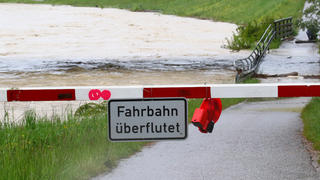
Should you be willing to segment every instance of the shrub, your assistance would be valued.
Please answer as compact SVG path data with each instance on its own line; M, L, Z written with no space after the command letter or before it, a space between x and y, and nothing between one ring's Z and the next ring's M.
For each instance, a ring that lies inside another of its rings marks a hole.
M320 30L320 0L308 0L308 2L312 3L310 7L307 8L304 12L304 18L302 18L298 21L298 25L304 30L307 29L307 33L309 40L316 40L317 38L317 34Z
M275 19L270 17L267 17L257 21L250 22L246 25L241 26L237 28L237 32L232 35L234 36L230 39L227 39L228 47L229 48L233 50L248 49L253 49L269 25L273 23Z

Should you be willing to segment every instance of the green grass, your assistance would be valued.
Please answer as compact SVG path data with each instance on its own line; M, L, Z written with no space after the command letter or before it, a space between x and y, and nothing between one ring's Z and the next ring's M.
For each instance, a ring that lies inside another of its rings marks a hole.
M314 97L310 103L303 109L301 116L303 120L304 126L303 133L306 138L313 143L313 145L314 149L320 151L320 97ZM320 164L320 160L319 158L319 162Z
M255 20L259 20L265 17L271 17L279 18L292 16L295 17L300 17L302 13L302 10L305 0L44 0L43 2L39 2L30 0L0 0L0 2L38 3L46 3L58 5L64 4L76 6L107 7L111 7L127 9L134 11L144 11L155 10L166 14L170 14L208 19L210 19L227 22L232 22L238 24L246 24Z
M23 125L18 125L7 123L1 123L0 128L0 179L88 179L92 176L102 172L108 171L116 165L119 159L128 157L142 148L146 143L137 142L133 143L112 143L107 140L107 123L105 106L95 105L96 110L89 109L90 114L84 111L79 113L75 116L70 115L66 121L61 121L58 117L51 120L47 118L39 118L31 111L26 113Z
M245 79L242 83L241 81L242 84L247 84L260 83L261 81L259 79L255 78L249 78Z

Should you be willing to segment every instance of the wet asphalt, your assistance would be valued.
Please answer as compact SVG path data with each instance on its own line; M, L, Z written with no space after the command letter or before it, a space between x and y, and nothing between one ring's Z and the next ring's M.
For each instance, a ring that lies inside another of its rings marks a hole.
M320 75L320 56L318 53L318 47L316 43L305 43L299 44L295 43L295 40L303 40L307 40L305 31L300 30L300 31L296 39L291 41L284 41L281 45L279 49L275 49L271 50L264 58L257 71L258 74L271 75L277 75L291 73L295 72L301 77L305 76Z
M306 34L306 30L300 30L293 40L289 40L283 41L278 49L274 49L270 50L268 54L264 58L262 62L257 70L257 74L272 75L277 75L291 73L295 72L299 75L293 79L294 82L310 82L310 79L304 79L304 76L309 76L320 75L320 56L318 52L318 47L317 43L296 43L297 40L303 40L307 42L308 38ZM305 4L304 10L312 5L308 1ZM311 78L311 82L319 82L319 79L312 80ZM274 82L279 80L272 79L268 81ZM287 82L291 81L289 76L287 78Z
M212 134L201 134L196 128L191 125L189 127L189 135L186 140L176 141L166 141L158 142L149 147L146 147L140 152L128 159L122 160L117 168L110 173L98 177L95 179L116 180L131 179L148 180L152 179L159 180L193 180L197 179L202 180L210 179L227 180L241 179L250 180L264 179L269 180L297 180L313 180L320 179L319 175L311 164L310 156L302 141L302 130L303 126L300 116L301 109L311 98L297 98L273 101L253 102L247 102L231 107L224 111Z

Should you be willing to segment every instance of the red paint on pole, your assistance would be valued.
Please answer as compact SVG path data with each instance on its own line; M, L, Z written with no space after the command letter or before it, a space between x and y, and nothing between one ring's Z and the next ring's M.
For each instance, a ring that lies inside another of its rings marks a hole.
M280 85L282 86L278 86L278 97L309 97L320 96L320 86L318 85L309 85L311 86L303 85L298 85L284 86Z
M211 91L210 87L172 87L167 88L144 88L143 92L143 96L144 98L171 97L176 97L195 98L210 98L211 96Z
M75 90L73 89L41 89L39 90L8 90L7 93L7 100L10 101L70 101L75 100Z

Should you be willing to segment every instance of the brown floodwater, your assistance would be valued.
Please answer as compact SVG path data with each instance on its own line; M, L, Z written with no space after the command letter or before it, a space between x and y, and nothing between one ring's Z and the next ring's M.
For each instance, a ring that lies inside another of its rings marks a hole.
M27 59L23 60L19 59L8 59L4 58L0 60L0 87L12 88L31 87L62 86L115 86L138 85L163 85L167 84L171 85L192 84L233 83L235 75L232 58L222 60L210 58L199 58L156 60L110 60L106 59L94 60L56 60Z
M97 71L80 73L50 74L44 73L40 74L32 73L24 73L23 75L16 78L0 78L0 87L18 88L19 87L35 87L58 86L112 86L117 85L121 86L132 85L162 85L169 84L167 85L182 84L196 84L229 83L233 83L235 73L232 71L219 72L201 71L197 71L183 71L177 72L173 71L161 72L139 72L129 71L109 72Z

